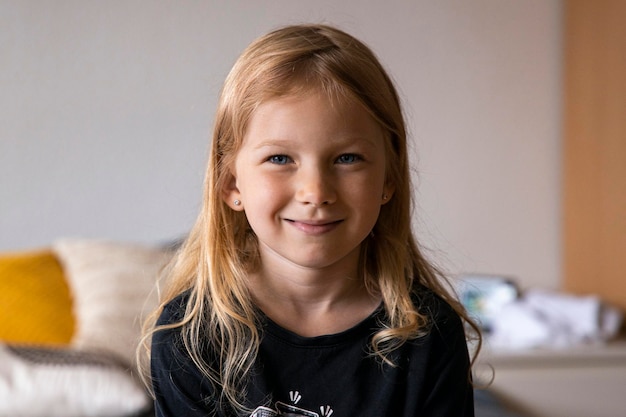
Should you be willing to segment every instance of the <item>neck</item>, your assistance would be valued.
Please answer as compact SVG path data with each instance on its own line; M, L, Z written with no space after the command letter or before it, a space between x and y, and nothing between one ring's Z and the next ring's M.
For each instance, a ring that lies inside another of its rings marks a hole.
M306 268L294 265L275 265L271 258L262 259L262 267L250 276L251 291L256 304L268 317L283 327L303 336L315 336L340 332L354 326L372 313L379 306L380 298L369 293L365 287L363 277L358 277L358 255L349 265L336 265L326 268Z

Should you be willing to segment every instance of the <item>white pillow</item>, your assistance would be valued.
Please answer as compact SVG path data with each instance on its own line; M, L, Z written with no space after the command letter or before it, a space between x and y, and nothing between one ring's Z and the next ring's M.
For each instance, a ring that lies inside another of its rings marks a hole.
M73 306L77 327L71 345L81 349L106 349L122 357L130 364L135 364L135 353L141 333L141 320L157 305L156 283L159 273L172 256L172 252L165 249L136 244L80 239L64 239L53 243L52 248L63 267L73 298Z
M0 416L23 417L106 417L135 415L150 408L152 402L146 392L132 376L121 360L108 353L79 351L68 349L55 349L11 347L0 344Z

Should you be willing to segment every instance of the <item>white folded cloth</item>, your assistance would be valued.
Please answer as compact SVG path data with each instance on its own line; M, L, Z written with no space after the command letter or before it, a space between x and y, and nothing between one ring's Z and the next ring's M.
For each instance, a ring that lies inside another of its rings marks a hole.
M597 296L578 296L542 290L529 290L522 297L501 307L498 315L493 318L491 329L487 339L492 347L496 349L525 349L539 347L563 348L582 344L603 342L615 336L619 329L622 317L620 311L605 304Z

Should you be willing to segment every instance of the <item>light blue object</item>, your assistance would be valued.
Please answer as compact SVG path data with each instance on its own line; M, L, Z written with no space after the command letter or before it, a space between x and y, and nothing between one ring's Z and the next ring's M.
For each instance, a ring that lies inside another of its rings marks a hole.
M512 279L506 277L491 275L469 274L464 274L457 277L454 283L460 301L485 332L489 332L493 318L501 309L505 305L512 302L518 298L519 292L517 287Z

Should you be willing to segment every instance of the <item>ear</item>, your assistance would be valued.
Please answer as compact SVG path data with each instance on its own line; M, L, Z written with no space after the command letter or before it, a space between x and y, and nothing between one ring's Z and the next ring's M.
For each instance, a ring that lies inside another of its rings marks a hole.
M395 191L395 187L394 185L390 183L386 183L383 188L383 192L381 198L381 205L387 204L391 200L393 195Z
M243 211L244 207L242 197L240 192L237 186L237 181L235 175L231 173L229 178L226 182L224 186L221 191L223 200L229 207L235 211Z

